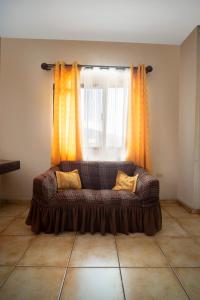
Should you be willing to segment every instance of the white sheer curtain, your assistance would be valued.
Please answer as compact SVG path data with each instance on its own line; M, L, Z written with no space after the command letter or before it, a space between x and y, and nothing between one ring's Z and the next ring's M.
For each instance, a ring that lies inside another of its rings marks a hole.
M105 69L95 68L90 69L85 68L81 70L81 107L83 146L83 158L86 160L123 160L125 157L125 140L127 120L128 94L130 75L130 70Z

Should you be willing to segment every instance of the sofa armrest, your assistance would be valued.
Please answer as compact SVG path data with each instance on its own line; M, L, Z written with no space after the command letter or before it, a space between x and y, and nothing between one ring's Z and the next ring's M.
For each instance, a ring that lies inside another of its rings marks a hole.
M148 174L144 169L137 167L136 168L134 172L134 175L139 174L137 184L136 193L142 201L142 206L145 207L151 206L159 202L159 181L154 177Z
M56 170L60 170L59 169L58 167L54 167L48 170L44 173L34 178L33 183L33 199L41 202L45 204L46 203L47 204L52 197L56 194L57 190L57 183L55 173Z

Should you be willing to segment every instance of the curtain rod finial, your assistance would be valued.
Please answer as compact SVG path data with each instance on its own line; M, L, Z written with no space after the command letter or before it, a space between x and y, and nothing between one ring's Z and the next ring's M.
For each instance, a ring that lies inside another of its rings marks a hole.
M146 68L146 73L149 73L153 71L153 67L150 65L149 64Z
M51 70L51 67L46 63L42 63L41 66L42 69L45 70Z

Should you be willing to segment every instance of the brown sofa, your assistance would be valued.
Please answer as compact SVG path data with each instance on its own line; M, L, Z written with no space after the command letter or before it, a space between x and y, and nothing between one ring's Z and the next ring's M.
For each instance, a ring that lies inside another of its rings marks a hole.
M118 232L127 234L130 232L143 232L148 235L153 235L162 228L162 218L159 200L159 184L158 180L151 176L143 169L135 165L131 162L97 162L75 161L63 161L57 166L50 169L43 174L35 178L33 184L33 196L29 213L26 223L31 226L32 231L36 233L44 232L49 233L58 233L69 230L94 233L99 231L103 234L109 232L114 234ZM55 173L56 170L66 171L70 171L78 168L82 184L82 190L70 190L58 191ZM118 169L131 176L139 173L137 185L136 193L124 191L113 191L112 188L115 184Z

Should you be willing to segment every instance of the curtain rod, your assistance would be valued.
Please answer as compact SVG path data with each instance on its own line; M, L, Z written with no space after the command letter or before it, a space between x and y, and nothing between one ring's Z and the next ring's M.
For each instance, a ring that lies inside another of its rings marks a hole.
M112 66L96 65L84 65L78 64L79 67L83 67L88 68L98 67L102 69L116 68L117 69L128 69L131 67L127 66ZM42 63L41 66L42 69L48 71L52 69L55 65L56 64L52 64ZM150 65L149 65L144 69L146 69L146 73L149 73L153 71L153 67ZM65 66L72 66L72 64L65 64ZM134 67L134 69L137 69L137 67Z

